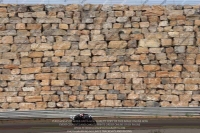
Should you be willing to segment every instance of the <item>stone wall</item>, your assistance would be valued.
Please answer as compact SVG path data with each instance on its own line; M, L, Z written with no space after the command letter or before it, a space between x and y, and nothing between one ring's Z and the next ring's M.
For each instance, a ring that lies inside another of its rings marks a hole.
M17 110L32 109L81 108L110 107L133 107L138 106L142 107L146 106L150 107L161 106L161 107L196 106L200 106L200 46L200 15L198 12L199 6L129 6L115 5L111 7L107 5L91 5L87 4L83 6L77 5L0 5L0 110L11 109Z

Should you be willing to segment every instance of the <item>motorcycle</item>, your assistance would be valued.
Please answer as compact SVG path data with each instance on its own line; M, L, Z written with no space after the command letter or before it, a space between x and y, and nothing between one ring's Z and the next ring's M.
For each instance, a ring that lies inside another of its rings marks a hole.
M84 114L80 114L70 117L71 121L72 119L72 124L75 125L96 125L97 124L95 120L93 119L91 115L83 113Z

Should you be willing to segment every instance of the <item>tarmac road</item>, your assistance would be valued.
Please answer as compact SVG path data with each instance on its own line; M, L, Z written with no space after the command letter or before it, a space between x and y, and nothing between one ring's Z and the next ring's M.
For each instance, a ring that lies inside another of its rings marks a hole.
M96 126L87 125L75 126L71 125L71 120L67 119L51 119L29 120L1 120L0 123L0 132L5 133L11 133L15 132L20 133L91 133L145 133L200 133L200 119L191 118L171 119L160 119L146 118L148 119L142 118L143 119L135 118L96 118L94 119L98 122ZM154 132L156 131L161 131L159 132Z

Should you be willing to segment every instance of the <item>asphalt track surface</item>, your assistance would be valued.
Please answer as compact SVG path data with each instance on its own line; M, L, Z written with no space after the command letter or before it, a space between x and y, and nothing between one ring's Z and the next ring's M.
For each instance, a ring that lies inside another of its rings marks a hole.
M97 120L97 125L83 125L75 126L71 124L71 120L69 119L39 119L27 120L29 119L23 120L0 120L0 133L11 133L15 132L20 133L200 133L200 119L193 118L189 118L171 119L173 118L164 119L158 118L160 119L152 118L110 118L106 117L108 118L95 118L96 122Z
M200 107L161 107L135 107L133 108L107 108L85 109L75 109L53 110L33 110L25 111L5 110L4 112L0 112L0 133L14 133L12 132L21 133L200 133ZM69 117L73 116L80 113L87 113L93 116L97 122L97 126L85 125L75 126L71 124ZM180 116L187 118L177 118ZM166 119L165 116L170 117ZM158 116L157 120L155 118Z

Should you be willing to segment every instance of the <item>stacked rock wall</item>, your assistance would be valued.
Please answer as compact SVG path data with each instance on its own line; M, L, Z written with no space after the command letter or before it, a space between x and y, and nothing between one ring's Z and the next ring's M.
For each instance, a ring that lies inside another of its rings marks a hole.
M80 5L0 5L0 109L12 109L16 110L33 109L79 108L114 107L133 107L137 106L144 107L154 107L158 106L165 107L178 107L199 106L200 98L200 47L200 15L198 6L151 6L95 5L86 4L82 6Z

